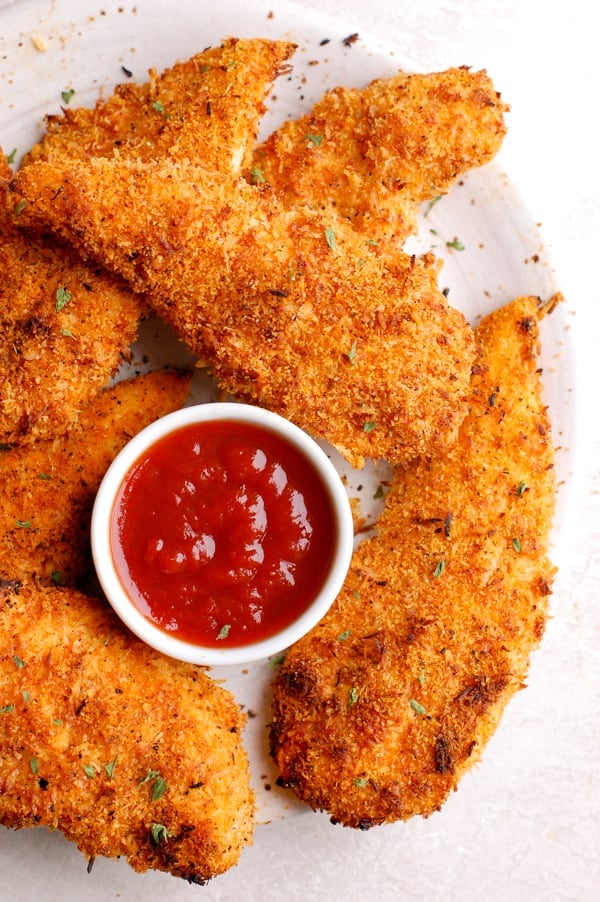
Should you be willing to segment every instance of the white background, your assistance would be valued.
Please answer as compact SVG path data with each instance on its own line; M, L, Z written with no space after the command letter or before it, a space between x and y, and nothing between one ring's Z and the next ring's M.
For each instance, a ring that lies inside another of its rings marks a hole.
M597 128L600 88L597 59L599 34L595 0L325 0L297 0L307 15L331 14L347 23L347 30L398 49L398 55L423 71L464 64L486 68L511 108L508 136L499 158L542 231L561 288L574 312L571 334L576 356L579 435L568 527L562 532L561 569L552 602L553 616L543 641L543 654L534 656L527 690L514 699L476 771L469 774L441 812L428 819L359 833L330 825L326 816L309 813L257 828L253 847L244 851L238 867L204 887L192 887L161 874L133 875L125 863L98 861L88 877L82 857L57 834L0 832L1 902L138 900L183 902L225 900L303 900L389 900L463 902L589 902L600 898L600 437L597 394L600 319L596 269L600 255L600 193Z

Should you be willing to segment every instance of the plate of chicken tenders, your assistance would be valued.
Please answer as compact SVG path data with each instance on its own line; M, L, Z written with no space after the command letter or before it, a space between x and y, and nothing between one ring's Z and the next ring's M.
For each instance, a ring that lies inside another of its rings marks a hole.
M307 17L294 5L223 3L209 14L195 3L135 6L22 2L0 10L1 281L0 825L54 829L80 849L84 869L98 858L125 859L134 871L158 870L201 884L234 867L258 824L319 810L344 827L362 830L437 812L482 754L512 696L521 688L548 618L571 468L565 437L573 431L567 313L536 226L500 166L502 142L510 125L510 100L488 74L461 60L445 71L420 72L342 23ZM321 622L282 656L238 667L203 668L158 654L127 631L102 597L91 564L89 530L95 493L114 456L145 426L180 407L226 399L266 407L303 428L325 448L346 486L355 517L355 549L343 590Z

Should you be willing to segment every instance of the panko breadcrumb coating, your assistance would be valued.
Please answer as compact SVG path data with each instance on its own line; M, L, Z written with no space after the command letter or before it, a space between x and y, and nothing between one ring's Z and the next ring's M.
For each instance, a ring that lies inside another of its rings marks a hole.
M86 404L112 376L129 352L129 346L135 338L144 307L142 300L128 289L123 282L94 265L84 265L72 249L60 246L52 238L27 235L13 223L12 217L4 207L7 184L13 173L0 152L0 386L0 443L21 444L63 433Z
M220 45L206 50L160 73L151 69L147 83L121 83L108 99L98 101L94 108L64 108L62 115L46 117L47 131L43 138L25 157L24 164L38 160L87 159L94 156L134 157L139 160L148 160L165 154L176 145L178 156L200 159L205 167L237 174L249 163L257 134L259 119L265 111L264 98L272 81L286 69L286 61L296 46L286 41L229 38Z
M325 809L337 823L361 829L438 810L465 772L478 760L508 701L524 685L529 659L544 631L554 569L546 554L554 503L553 452L548 415L541 398L538 359L538 310L535 298L522 298L488 316L476 330L481 356L474 370L469 414L461 427L458 443L443 456L397 470L376 537L357 547L343 592L321 623L290 650L274 685L274 715L271 733L272 753L286 784L315 809Z
M84 408L78 420L67 433L54 439L42 440L0 452L0 577L11 580L32 577L45 584L58 583L74 587L91 567L89 535L91 513L95 495L105 471L121 448L140 430L157 418L183 406L188 393L191 375L156 371L117 384L104 390Z
M158 869L200 884L233 866L252 837L254 801L249 782L247 757L240 740L245 719L230 693L215 684L201 669L160 656L123 629L113 612L102 604L68 589L1 583L0 594L0 823L15 828L42 826L60 830L88 859L124 857L135 871Z
M323 96L308 115L284 123L256 151L248 178L265 180L283 197L287 206L309 205L317 210L332 207L371 239L403 241L416 230L416 215L420 204L447 192L452 183L467 171L491 160L500 148L505 132L504 114L507 109L485 71L471 72L467 66L429 74L400 74L389 79L377 79L361 90L338 87Z
M436 453L454 441L464 414L474 350L473 332L462 313L451 307L437 285L437 264L431 257L415 258L401 252L385 253L339 218L306 209L286 210L272 193L171 157L147 165L128 160L95 158L85 163L36 163L22 169L16 176L16 189L27 203L19 219L49 226L83 252L124 276L212 369L221 386L239 398L266 406L336 446L355 466L367 457L404 461L422 453Z

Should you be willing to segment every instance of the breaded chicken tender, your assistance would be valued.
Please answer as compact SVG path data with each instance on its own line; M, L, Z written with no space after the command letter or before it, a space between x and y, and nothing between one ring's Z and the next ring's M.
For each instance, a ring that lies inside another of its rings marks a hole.
M247 757L240 740L245 719L230 693L215 684L201 669L159 655L126 631L109 608L72 590L2 582L0 592L0 823L15 828L42 826L60 830L91 862L98 857L125 857L135 871L162 870L196 883L203 883L234 865L252 836L254 801L249 782Z
M376 536L357 547L344 589L324 621L290 650L274 685L274 713L271 734L272 753L285 783L313 808L327 810L335 822L358 829L436 811L482 752L511 696L524 686L530 655L543 634L554 569L546 553L554 503L553 452L548 415L541 398L538 365L538 310L535 298L522 298L488 316L476 330L481 355L473 373L470 411L461 428L458 443L443 456L397 469Z
M124 283L93 265L84 265L72 249L59 246L51 237L30 237L16 226L4 207L6 187L13 173L0 153L0 385L0 442L10 444L24 443L63 433L76 418L80 411L117 370L136 335L144 304Z
M210 364L221 386L240 398L266 406L334 445L356 466L368 456L400 461L441 449L453 442L466 411L466 397L474 354L473 332L462 314L450 306L437 285L437 265L431 257L417 259L399 251L386 254L341 220L309 209L286 210L272 193L171 157L160 162L143 163L95 158L86 163L34 163L18 172L15 186L27 203L19 217L28 223L46 224L85 253L126 278L173 327L195 353Z
M0 578L12 580L33 577L44 584L76 585L90 567L89 538L91 512L96 492L107 468L121 448L138 432L155 419L183 406L188 393L191 375L157 371L118 383L103 391L85 407L75 425L61 436L0 452Z
M284 123L256 150L249 178L268 182L292 207L306 204L318 209L334 208L340 216L349 218L354 227L373 239L394 239L400 243L416 230L416 216L420 203L446 193L453 182L470 169L485 164L497 154L505 133L504 113L507 109L485 71L471 72L466 66L430 74L399 74L391 79L378 79L362 89L337 88L325 94L308 115Z
M291 42L256 39L250 40L231 38L216 47L209 49L160 73L150 69L148 82L142 84L126 83L117 86L113 95L106 100L99 100L93 109L64 108L62 116L47 116L47 131L43 138L26 156L24 164L38 160L87 159L94 156L134 157L140 161L162 156L175 148L179 157L199 158L207 168L238 174L249 164L257 135L259 119L265 111L264 98L273 79L285 69L285 62L296 47Z

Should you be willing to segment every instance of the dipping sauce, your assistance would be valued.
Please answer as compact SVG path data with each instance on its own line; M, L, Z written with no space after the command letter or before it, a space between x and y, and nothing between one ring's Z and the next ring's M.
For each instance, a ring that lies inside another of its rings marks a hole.
M178 429L153 444L130 469L116 497L110 524L111 553L123 588L142 614L161 629L185 641L212 647L245 645L268 638L290 624L315 599L323 584L334 553L336 530L333 508L320 476L302 454L275 433L244 421L196 422Z

